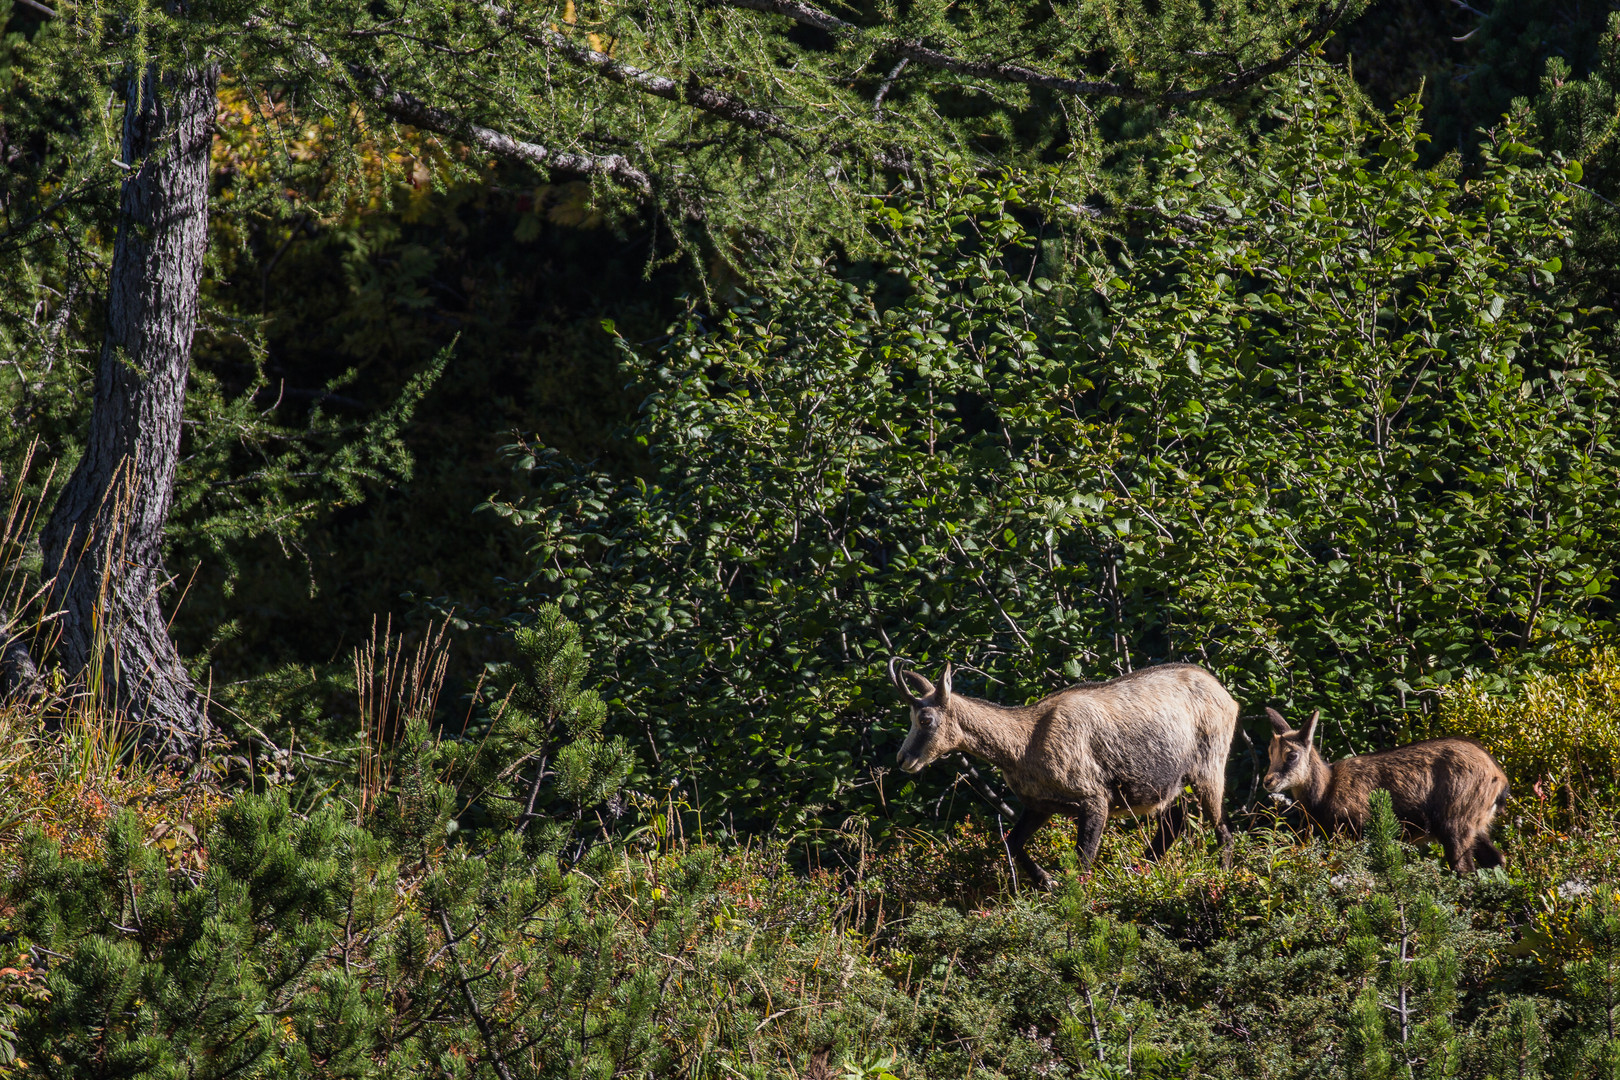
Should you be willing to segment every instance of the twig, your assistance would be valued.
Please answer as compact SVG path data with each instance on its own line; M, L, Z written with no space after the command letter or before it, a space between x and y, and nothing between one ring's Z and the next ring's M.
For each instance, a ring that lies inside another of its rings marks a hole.
M1010 877L1015 894L1019 892L1020 886L1014 858L1008 841L1002 817L998 815L997 822L998 832L1008 864Z
M958 757L961 766L965 772L970 788L992 807L1000 817L1010 819L1018 815L1000 798L984 779L966 755L959 752Z
M791 1013L811 1008L837 1006L839 1002L833 1001L831 1002L813 1002L781 1010L767 1016L755 1029L756 1034L763 1030L766 1025L773 1021Z
M988 80L1034 86L1075 97L1112 97L1180 104L1241 92L1298 59L1328 35L1348 11L1350 0L1342 0L1280 56L1198 89L1157 94L1115 82L1078 79L1052 74L1008 62L962 60L915 40L895 39L878 43L878 49L932 68ZM863 28L799 0L723 0L728 6L776 14L847 40L860 35Z
M309 753L290 748L281 748L268 741L250 737L249 742L257 744L273 753L283 753L306 760L332 765L347 767L352 766L354 762Z
M881 119L882 103L896 80L910 62L909 57L902 57L889 72L880 86L874 98L873 111L874 119Z
M1102 1063L1105 1058L1095 1006L1094 999L1087 980L1082 978L1080 982L1087 1006L1090 1018L1090 1023L1097 1060Z
M479 1008L470 986L470 981L465 975L454 943L456 938L451 928L446 912L441 907L437 912L439 924L445 935L449 955L464 998L489 1053L494 1067L501 1080L514 1080L512 1073L497 1049L487 1020Z
M555 150L536 143L520 140L497 130L478 124L450 111L425 103L407 92L393 89L377 74L356 68L355 78L390 117L416 127L460 138L482 151L544 168L585 175L602 175L633 188L645 196L654 190L651 178L621 154L589 155Z

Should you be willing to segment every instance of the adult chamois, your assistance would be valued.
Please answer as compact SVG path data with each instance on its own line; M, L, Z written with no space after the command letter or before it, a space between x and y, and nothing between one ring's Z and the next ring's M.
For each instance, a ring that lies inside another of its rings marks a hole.
M1492 820L1503 808L1509 792L1508 777L1482 745L1464 737L1443 737L1328 763L1314 747L1314 734L1320 712L1313 712L1301 730L1292 729L1282 715L1270 707L1266 710L1274 731L1264 785L1269 792L1290 794L1310 821L1327 833L1343 830L1359 837L1370 813L1369 793L1380 788L1390 791L1394 812L1414 842L1439 841L1453 870L1460 873L1503 865L1504 858L1488 837Z
M1112 816L1158 816L1158 826L1147 855L1157 859L1179 835L1186 817L1176 797L1189 784L1225 848L1232 839L1223 812L1225 765L1237 722L1239 706L1213 676L1193 664L1168 664L1146 668L1106 682L1075 685L1027 706L1003 706L952 692L951 664L946 663L937 685L890 660L889 677L911 708L911 727L897 758L902 769L913 774L944 754L962 750L997 765L1024 807L1009 837L1011 851L1024 871L1044 889L1053 881L1023 850L1028 838L1057 813L1076 818L1080 856L1089 867L1098 852L1104 825Z

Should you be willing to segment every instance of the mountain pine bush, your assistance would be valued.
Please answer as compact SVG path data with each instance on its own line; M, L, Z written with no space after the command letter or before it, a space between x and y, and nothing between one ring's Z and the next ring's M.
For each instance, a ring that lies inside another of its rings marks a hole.
M24 960L15 977L0 969L0 1037L15 1048L6 1076L369 1077L802 1077L816 1073L899 1077L1299 1077L1580 1077L1613 1075L1620 1004L1620 909L1611 888L1566 887L1601 874L1602 865L1566 866L1562 882L1493 872L1459 879L1433 854L1404 845L1385 806L1362 841L1325 842L1257 828L1241 834L1230 870L1212 852L1178 847L1163 863L1140 869L1121 835L1087 875L1070 872L1057 896L920 900L860 869L807 872L780 842L717 848L643 830L635 840L593 844L573 866L533 849L522 833L493 827L413 837L382 817L360 826L342 803L299 808L284 789L232 797L203 831L201 866L162 846L163 827L126 810L110 817L95 848L74 854L37 831L8 845L1 925ZM1551 902L1572 914L1573 936L1563 954L1528 951L1529 912ZM919 840L912 861L934 857Z
M622 789L638 763L626 739L602 734L608 708L598 692L583 685L589 667L579 627L554 604L539 606L530 623L512 632L514 658L496 668L484 695L493 703L490 720L464 747L472 747L462 790L477 799L479 809L496 826L532 835L537 850L557 851L583 835L590 814L589 833L605 837L608 823L620 817L626 808Z

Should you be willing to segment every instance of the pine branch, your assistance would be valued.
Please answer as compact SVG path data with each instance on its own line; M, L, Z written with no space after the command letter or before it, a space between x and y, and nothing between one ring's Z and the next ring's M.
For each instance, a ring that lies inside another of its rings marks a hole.
M1121 84L1070 79L1041 72L1018 65L987 61L971 61L958 59L915 40L895 39L881 44L880 50L928 67L995 81L1029 84L1077 96L1133 96L1134 92ZM782 15L799 23L839 37L851 36L859 31L858 26L797 0L721 0L729 6Z
M1034 86L1075 97L1116 97L1155 100L1172 105L1236 93L1289 65L1316 45L1337 25L1349 8L1350 0L1342 0L1295 44L1277 58L1251 68L1244 69L1219 82L1194 90L1157 94L1115 82L1074 79L1011 63L963 60L912 39L895 39L879 44L879 50L936 69L993 81ZM728 6L780 15L838 37L851 37L861 29L854 24L798 0L720 0Z
M888 73L875 95L873 103L873 112L874 120L881 120L882 112L882 104L896 80L910 62L909 58L901 57Z
M539 34L526 34L521 37L530 44L549 49L569 62L589 69L609 80L663 99L691 106L749 129L804 146L799 134L785 119L768 110L755 107L724 91L701 83L694 73L683 84L665 76L614 60L608 55L576 45L559 32L545 31ZM914 164L898 150L881 148L860 148L877 167L903 173L911 172ZM829 145L825 148L832 153L848 153L859 148L857 143L845 141ZM883 89L885 95L890 85L886 83Z
M435 913L446 939L446 946L452 962L454 975L459 984L463 997L484 1042L494 1068L501 1080L513 1080L513 1075L495 1044L494 1034L488 1021L480 1010L470 985L472 980L466 976L459 956L455 948L456 936L453 932L446 912L441 908Z
M1196 90L1162 95L1159 100L1168 103L1181 103L1217 97L1238 92L1283 69L1316 46L1337 26L1349 9L1350 0L1340 0L1339 4L1311 29L1302 39L1276 59L1240 72L1221 82Z

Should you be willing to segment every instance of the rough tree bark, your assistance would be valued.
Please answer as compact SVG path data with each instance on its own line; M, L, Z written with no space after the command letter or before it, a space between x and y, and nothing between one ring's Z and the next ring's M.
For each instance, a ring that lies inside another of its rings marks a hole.
M196 758L211 730L204 703L179 659L159 597L169 580L162 563L163 533L173 497L184 401L206 244L212 128L215 119L217 68L187 66L161 75L152 67L130 77L122 137L123 182L109 289L107 320L86 450L40 536L52 604L64 614L60 653L69 671L92 674L106 701L140 726L142 743L159 754Z

